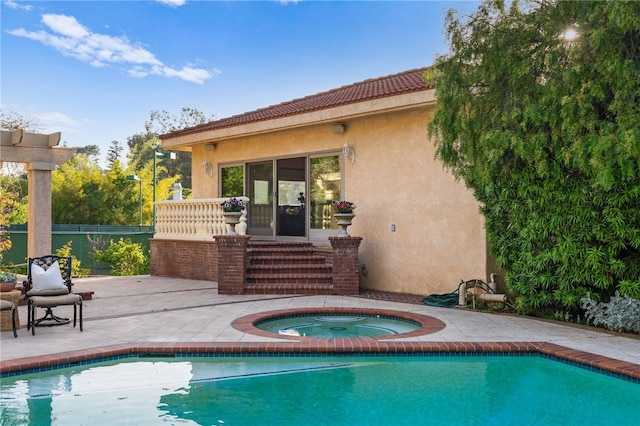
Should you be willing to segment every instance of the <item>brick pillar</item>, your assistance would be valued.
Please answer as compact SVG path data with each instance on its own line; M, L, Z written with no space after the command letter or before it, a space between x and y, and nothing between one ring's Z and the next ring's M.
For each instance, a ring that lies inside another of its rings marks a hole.
M344 295L355 295L359 293L359 271L358 248L362 240L362 237L329 237L333 252L333 294Z
M250 236L234 235L221 235L214 237L218 250L217 263L218 261L218 294L244 294L244 289L246 274L247 247Z

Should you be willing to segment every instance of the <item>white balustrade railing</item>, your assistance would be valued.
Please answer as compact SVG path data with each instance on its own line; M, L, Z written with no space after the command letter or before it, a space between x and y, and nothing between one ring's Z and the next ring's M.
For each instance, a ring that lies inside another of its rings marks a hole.
M225 222L221 204L231 198L210 198L204 199L170 200L156 202L156 223L154 239L210 240L212 236L228 234L228 226ZM240 235L246 235L247 221L245 208L242 213L240 221L236 226L236 232ZM246 197L235 197L246 204L250 199Z

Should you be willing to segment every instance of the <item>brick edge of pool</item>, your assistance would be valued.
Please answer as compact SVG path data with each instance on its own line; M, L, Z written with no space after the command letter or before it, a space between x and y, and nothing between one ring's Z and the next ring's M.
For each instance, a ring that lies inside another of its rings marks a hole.
M19 359L0 362L0 374L5 375L19 374L24 371L49 369L61 366L85 363L102 359L143 354L217 354L221 355L260 354L292 355L301 354L390 354L457 354L461 355L484 354L542 354L587 367L640 380L640 365L565 347L556 344L544 342L413 342L383 341L367 338L314 339L309 338L302 341L290 342L214 343L201 343L153 342L115 345Z

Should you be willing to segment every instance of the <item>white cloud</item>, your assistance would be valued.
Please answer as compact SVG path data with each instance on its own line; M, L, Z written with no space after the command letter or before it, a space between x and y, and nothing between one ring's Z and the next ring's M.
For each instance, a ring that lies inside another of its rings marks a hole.
M186 0L155 0L159 3L172 7L179 7L185 4L186 2Z
M80 39L89 36L90 32L73 17L64 15L48 14L42 16L42 22L52 30L64 36L76 39Z
M74 119L63 113L59 112L47 112L36 115L36 117L39 124L39 131L46 133L61 132L64 134L76 134L80 133L82 128L85 123Z
M145 77L149 75L149 72L144 68L139 66L135 66L127 70L127 74L132 77L139 78Z
M169 77L175 77L198 84L202 84L207 79L211 77L211 74L207 71L202 69L189 67L184 67L179 70L173 69L169 67L163 66L157 67L152 67L152 73L158 75Z
M156 58L154 54L139 44L132 43L125 37L94 33L77 21L75 17L57 14L47 14L42 16L42 22L51 31L28 31L23 28L6 31L11 35L28 38L54 48L66 56L71 57L95 67L102 67L113 64L121 64L128 67L126 72L129 76L141 78L151 74L167 77L173 77L197 84L202 84L216 73L205 69L186 66L181 69L175 69L164 64Z
M62 125L75 127L79 127L81 124L67 115L63 113L57 112L45 112L37 116L38 120L44 125L50 126L53 125Z
M29 11L33 10L31 5L23 5L19 3L12 0L7 0L3 3L8 7L14 9L20 9L28 11Z

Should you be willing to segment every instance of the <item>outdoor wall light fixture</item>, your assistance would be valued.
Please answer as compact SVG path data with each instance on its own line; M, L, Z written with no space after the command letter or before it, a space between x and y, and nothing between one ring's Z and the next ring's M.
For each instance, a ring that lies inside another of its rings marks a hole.
M355 161L355 150L351 147L349 145L346 141L343 147L343 156L346 160L347 158L352 165Z
M332 133L337 134L342 134L346 132L347 128L346 124L342 123L337 123L332 125Z
M205 145L205 151L212 152L210 151L215 151L215 150L217 146L215 143L208 143L206 144Z
M212 177L213 175L213 164L205 159L203 164L203 168L204 172L207 176Z

